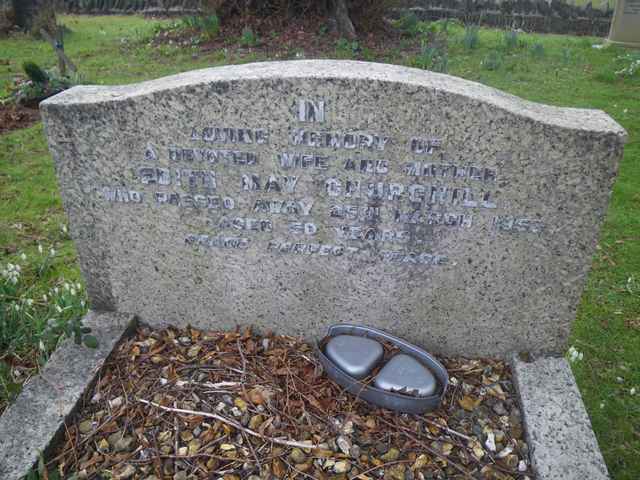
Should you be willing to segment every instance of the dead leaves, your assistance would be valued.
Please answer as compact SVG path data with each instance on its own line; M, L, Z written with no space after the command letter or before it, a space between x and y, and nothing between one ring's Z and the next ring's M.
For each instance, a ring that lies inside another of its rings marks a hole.
M500 362L488 360L442 359L451 375L451 386L440 409L425 416L401 415L373 407L347 393L323 375L309 345L291 337L268 335L260 338L247 329L240 332L208 332L192 328L155 331L142 328L135 337L122 343L90 396L91 400L68 430L65 441L57 454L60 469L64 474L83 470L91 479L105 472L115 475L132 473L132 478L208 479L213 477L234 480L259 477L298 478L311 477L324 480L452 478L468 474L478 478L526 479L526 449L507 368ZM285 446L248 434L246 429L272 439L290 439L296 443ZM214 413L232 421L231 425L209 416ZM137 402L145 398L159 406L153 407ZM321 445L312 452L306 445ZM161 406L175 411L161 411Z
M459 405L463 408L468 411L472 411L481 403L481 399L476 398L476 399L473 398L467 395L458 400Z

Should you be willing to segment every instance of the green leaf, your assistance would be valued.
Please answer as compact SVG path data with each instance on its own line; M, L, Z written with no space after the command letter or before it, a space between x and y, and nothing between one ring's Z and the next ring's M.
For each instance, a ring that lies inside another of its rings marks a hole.
M21 391L22 385L19 383L8 382L5 387L10 397L13 398L17 397Z
M38 471L39 475L43 477L46 475L47 471L45 464L43 455L40 452L38 460Z
M86 335L83 340L86 347L94 349L97 348L99 343L96 337L91 335Z

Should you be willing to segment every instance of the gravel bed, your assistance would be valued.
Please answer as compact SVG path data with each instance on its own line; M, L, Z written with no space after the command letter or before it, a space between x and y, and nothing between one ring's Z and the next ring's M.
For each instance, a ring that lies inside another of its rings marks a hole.
M400 414L375 407L344 391L324 374L311 346L300 339L268 334L262 337L250 331L224 332L169 328L158 331L141 326L134 336L118 345L93 390L66 429L65 437L47 461L49 470L57 469L63 478L98 479L193 480L197 479L266 480L273 478L310 478L322 480L408 480L473 478L478 479L532 479L521 416L507 364L491 359L439 358L449 371L452 383L439 410L423 415Z

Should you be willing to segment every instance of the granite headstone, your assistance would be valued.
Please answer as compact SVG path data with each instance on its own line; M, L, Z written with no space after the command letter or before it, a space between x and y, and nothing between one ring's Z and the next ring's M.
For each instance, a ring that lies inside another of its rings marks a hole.
M93 309L131 313L152 325L177 324L219 329L247 325L319 339L331 323L365 323L406 338L437 353L502 356L514 351L563 352L590 265L627 133L603 111L552 107L528 102L480 84L445 75L403 67L361 62L329 60L261 63L205 69L129 86L78 86L41 103L48 140Z
M618 0L611 23L609 36L607 40L610 43L617 44L628 47L640 48L640 0Z

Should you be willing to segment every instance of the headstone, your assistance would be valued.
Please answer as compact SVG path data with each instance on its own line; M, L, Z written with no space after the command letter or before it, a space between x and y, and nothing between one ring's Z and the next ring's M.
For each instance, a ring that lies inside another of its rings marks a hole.
M618 44L629 47L640 48L640 0L618 0L615 9L611 24L609 36L607 41L614 44Z
M219 329L249 324L314 339L322 338L328 325L344 321L379 327L438 353L501 356L513 351L558 352L563 351L590 265L627 133L603 111L551 107L528 102L477 83L406 67L349 61L300 61L251 64L202 70L129 86L78 86L40 104L64 202L93 309L132 313L152 325L177 324Z

